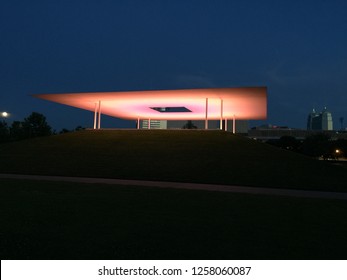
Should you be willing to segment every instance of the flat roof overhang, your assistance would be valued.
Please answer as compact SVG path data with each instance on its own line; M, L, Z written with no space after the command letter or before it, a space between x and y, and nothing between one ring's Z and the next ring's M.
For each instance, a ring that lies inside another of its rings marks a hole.
M101 113L107 115L123 119L134 119L175 120L203 120L206 116L206 102L208 105L207 109L209 120L220 119L222 112L223 118L234 118L248 120L257 120L266 119L267 115L267 87L241 87L239 88L215 88L193 89L161 90L135 91L111 92L62 93L60 94L35 94L34 97L95 112L100 100L101 106ZM163 108L186 108L187 110L177 111Z

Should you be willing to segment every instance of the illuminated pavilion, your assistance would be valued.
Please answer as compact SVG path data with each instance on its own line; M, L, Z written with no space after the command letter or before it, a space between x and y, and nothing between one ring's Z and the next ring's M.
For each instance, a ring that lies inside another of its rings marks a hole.
M101 114L107 115L123 119L133 120L137 121L137 129L141 120L148 120L149 125L151 120L205 120L205 129L208 129L208 120L220 120L220 129L222 129L224 120L224 129L227 130L227 124L228 120L233 122L233 131L235 134L235 120L259 120L266 119L267 115L267 87L242 87L240 88L215 88L193 89L162 90L109 92L66 93L62 94L36 94L34 97L50 101L83 109L94 112L94 122L93 129L101 129Z

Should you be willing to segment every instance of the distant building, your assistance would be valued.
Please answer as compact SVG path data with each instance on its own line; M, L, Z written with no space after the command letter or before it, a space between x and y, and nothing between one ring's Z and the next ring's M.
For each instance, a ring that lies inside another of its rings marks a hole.
M307 130L321 130L321 126L319 118L319 113L316 113L315 109L313 109L311 113L308 115L307 124Z
M236 133L247 134L249 127L249 121L247 120L236 120L235 123L235 131ZM188 121L167 121L167 128L170 129L182 129L183 127L187 122ZM214 120L210 120L208 126L209 129L220 129L220 121ZM225 121L222 121L222 129L224 130L233 131L233 121L229 120L226 125L226 128L225 125ZM202 120L193 120L192 122L197 128L198 129L204 129L206 123Z
M308 130L291 128L284 126L262 125L263 126L254 127L248 131L248 137L254 139L261 140L259 141L278 140L284 136L290 136L295 138L298 140L303 140L309 136L314 135L321 134L323 133L331 138L331 140L343 139L347 139L347 132L339 132L331 130L320 131L318 130Z
M165 120L150 120L150 127L148 127L148 120L143 120L139 122L143 123L141 124L141 128L142 128L149 129L147 128L156 129L167 129L167 121Z
M311 113L308 115L307 124L307 130L320 130L329 131L333 130L333 124L332 115L329 111L328 112L326 106L322 112L318 113L317 113L314 108Z
M273 140L277 140L284 136L290 136L294 137L299 140L303 140L304 139L311 134L312 134L312 132L305 130L301 129L289 128L285 126L261 125L263 126L255 127L253 128L248 131L248 137L254 139L263 140L261 141Z

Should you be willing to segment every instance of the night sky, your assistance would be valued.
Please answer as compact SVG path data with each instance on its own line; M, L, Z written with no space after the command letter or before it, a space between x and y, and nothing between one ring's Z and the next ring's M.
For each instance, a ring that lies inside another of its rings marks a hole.
M268 86L268 120L251 123L256 125L266 123L305 129L307 116L314 106L318 111L326 107L332 112L335 128L340 129L339 118L344 117L347 125L347 0L307 1L303 0L275 1L220 0L215 1L199 0L157 0L69 0L65 1L29 0L2 0L0 4L0 111L8 111L11 115L8 121L21 120L34 111L43 113L52 127L57 130L64 128L72 129L79 125L91 128L94 113L33 98L30 94L99 91L111 91L215 87ZM112 118L104 118L102 125L110 127L130 127L135 123Z

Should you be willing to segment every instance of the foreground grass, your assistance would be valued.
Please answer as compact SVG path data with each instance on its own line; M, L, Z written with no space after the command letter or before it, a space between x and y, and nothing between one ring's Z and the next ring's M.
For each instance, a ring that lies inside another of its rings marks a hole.
M310 158L225 132L221 131L190 131L182 130L174 131L166 130L162 131L154 130L124 130L112 131L103 130L99 131L84 131L49 137L32 139L13 143L0 144L0 173L38 174L74 176L101 177L131 179L209 183L287 188L347 191L347 174L346 169L323 162L319 162Z
M72 183L9 180L1 179L0 184L0 259L347 259L347 253L347 205L345 201L261 196L199 191L121 186L78 184Z

